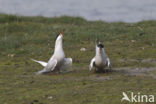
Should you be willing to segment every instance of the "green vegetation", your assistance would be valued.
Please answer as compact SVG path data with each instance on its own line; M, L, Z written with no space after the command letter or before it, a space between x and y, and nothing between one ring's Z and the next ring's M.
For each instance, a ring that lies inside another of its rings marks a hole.
M154 94L156 98L156 92L155 85L156 77L152 77L155 75L156 57L156 21L145 21L133 24L119 22L117 23L108 23L101 21L86 21L85 19L78 17L72 17L64 16L57 18L33 17L25 17L1 14L0 17L0 102L4 104L110 104L121 104L122 91L132 91L136 93L140 92L143 94ZM57 75L35 75L36 72L42 69L40 65L31 61L30 58L47 61L53 53L55 38L62 29L65 29L64 38L64 50L67 57L73 57L73 66L70 72ZM88 70L89 63L95 53L95 40L98 39L105 45L105 50L110 58L112 65L113 72L102 74L94 74ZM138 72L143 66L147 72L140 71L139 75L130 71L139 67ZM88 50L84 52L79 51L83 46ZM127 104L126 100L123 104ZM152 68L152 70L148 69Z

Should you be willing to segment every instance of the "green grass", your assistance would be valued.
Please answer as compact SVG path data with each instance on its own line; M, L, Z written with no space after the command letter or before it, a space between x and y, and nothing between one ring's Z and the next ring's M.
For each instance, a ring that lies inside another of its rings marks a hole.
M151 59L152 60L156 58L156 21L144 21L137 23L131 24L119 22L117 23L108 23L101 21L87 21L80 17L72 17L64 16L57 18L33 17L25 17L10 15L0 14L0 101L4 104L31 104L35 100L39 100L33 104L43 103L44 104L115 104L121 104L122 92L127 91L140 92L144 94L152 94L156 95L155 83L156 79L150 76L151 73L155 75L155 71L146 74L148 76L138 75L138 76L126 74L122 71L113 71L112 73L104 74L94 74L88 70L88 66L95 53L95 42L97 38L104 44L105 50L110 58L113 70L122 67L129 67L134 68L139 67L144 67L148 68L156 66L156 61L145 61ZM62 29L65 29L64 38L64 50L67 57L73 57L73 63L72 72L52 76L46 75L35 75L36 72L42 69L40 65L31 61L30 58L47 61L53 53L55 38ZM84 52L80 52L80 48L84 47L88 50ZM123 102L123 104L127 104L127 102ZM52 99L48 98L52 96Z

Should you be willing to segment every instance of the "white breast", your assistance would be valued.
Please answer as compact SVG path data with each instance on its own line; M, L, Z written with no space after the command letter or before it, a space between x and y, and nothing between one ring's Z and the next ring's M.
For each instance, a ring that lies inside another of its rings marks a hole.
M106 65L106 61L104 57L99 55L95 57L95 62L96 66L102 67Z

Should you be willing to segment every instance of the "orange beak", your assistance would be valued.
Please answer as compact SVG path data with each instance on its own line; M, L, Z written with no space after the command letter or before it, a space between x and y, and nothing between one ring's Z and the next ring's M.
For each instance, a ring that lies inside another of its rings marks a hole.
M64 29L61 33L60 31L60 35L63 35L64 31Z

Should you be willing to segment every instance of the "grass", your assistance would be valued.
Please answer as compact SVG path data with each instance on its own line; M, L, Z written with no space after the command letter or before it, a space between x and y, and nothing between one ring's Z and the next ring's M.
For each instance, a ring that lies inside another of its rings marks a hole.
M138 76L126 74L122 71L116 70L118 68L124 67L139 68L144 67L148 68L156 66L155 62L156 54L156 21L144 21L137 23L130 24L121 22L115 23L108 23L101 21L87 21L80 17L73 17L63 16L58 18L32 17L26 17L11 15L0 14L0 101L4 104L67 104L120 104L122 96L122 92L131 91L136 93L140 92L143 94L153 94L156 96L155 82L156 80L150 76L151 73L155 75L155 71L146 74L148 76L138 75ZM64 50L67 57L73 57L73 63L72 72L52 76L46 75L35 75L34 73L42 69L40 65L31 61L30 58L47 61L53 53L55 37L65 28L64 39ZM105 50L110 58L114 72L105 74L94 74L88 70L88 66L94 54L95 44L96 39L98 39L105 45ZM80 48L84 47L88 50L84 52L80 52ZM127 104L126 100L123 104Z

